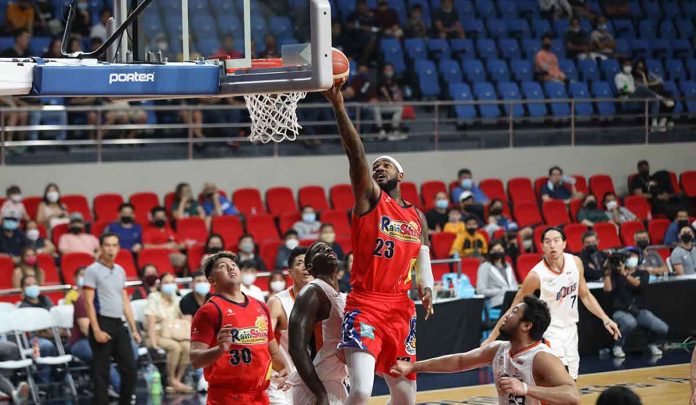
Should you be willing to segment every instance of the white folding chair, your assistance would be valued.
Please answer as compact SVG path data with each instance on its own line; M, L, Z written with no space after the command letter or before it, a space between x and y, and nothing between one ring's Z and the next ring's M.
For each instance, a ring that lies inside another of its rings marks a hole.
M135 321L139 323L143 326L145 325L145 308L147 304L147 299L140 299L136 300L131 300L131 307Z
M72 305L57 305L50 308L50 313L54 320L55 324L58 328L71 330L73 326L73 322L74 308Z
M14 360L0 361L0 370L7 370L14 371L24 369L27 376L27 381L30 387L32 398L35 403L38 403L38 395L32 375L31 368L33 364L32 360L23 358L19 360ZM15 333L14 320L10 313L17 309L15 306L10 304L13 309L5 308L3 307L0 311L0 335L12 335Z
M11 303L7 302L0 302L0 313L8 313L14 311L19 308L17 306Z

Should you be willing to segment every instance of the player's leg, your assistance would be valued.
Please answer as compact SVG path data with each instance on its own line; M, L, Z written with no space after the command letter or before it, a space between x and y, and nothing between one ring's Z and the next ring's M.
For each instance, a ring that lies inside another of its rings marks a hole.
M554 355L560 359L565 367L568 368L568 361L564 347L565 337L564 339L563 329L558 327L550 326L544 334L543 338L554 354Z
M345 405L366 405L371 396L374 381L375 359L370 353L358 349L350 348L343 348L350 381L350 393Z
M389 388L390 394L390 398L386 405L400 405L415 404L416 394L417 388L416 381L403 377L394 378L388 375L384 375L385 380Z
M578 337L577 326L567 327L567 330L564 345L564 350L567 361L568 372L573 379L577 381L579 369L579 364L580 360L578 348Z

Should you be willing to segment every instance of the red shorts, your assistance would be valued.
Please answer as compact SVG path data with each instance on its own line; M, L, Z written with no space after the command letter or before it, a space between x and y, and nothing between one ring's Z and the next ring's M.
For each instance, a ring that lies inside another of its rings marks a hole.
M241 392L218 387L214 387L210 386L207 395L207 405L227 405L234 404L257 405L269 405L269 400L265 391Z
M360 291L354 289L348 294L342 327L343 332L338 348L353 348L369 352L376 360L376 374L388 374L392 366L399 360L416 362L416 317L415 306L405 293L401 294L390 294ZM411 380L416 380L416 374L412 373L406 376Z

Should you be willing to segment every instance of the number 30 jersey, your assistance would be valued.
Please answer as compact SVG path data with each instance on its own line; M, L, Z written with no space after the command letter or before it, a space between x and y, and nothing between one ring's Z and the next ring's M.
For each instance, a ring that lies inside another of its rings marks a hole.
M354 256L354 260L351 272L351 284L353 288L370 292L391 293L400 293L408 291L411 286L411 269L415 267L421 245L421 239L422 223L418 212L413 205L403 207L385 192L380 192L379 200L376 206L366 214L359 216L354 213L352 219L352 244Z
M550 326L564 327L576 324L579 320L578 309L579 271L573 254L564 253L564 263L562 271L559 273L549 268L544 259L534 267L531 271L536 273L539 277L540 281L540 298L546 302L549 308L551 316L551 321Z

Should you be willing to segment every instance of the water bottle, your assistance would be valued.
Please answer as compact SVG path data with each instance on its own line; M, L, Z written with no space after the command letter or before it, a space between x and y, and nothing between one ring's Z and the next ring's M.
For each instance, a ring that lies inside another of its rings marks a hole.
M147 368L146 380L148 384L151 396L155 397L161 396L162 392L161 376L158 369L154 365L150 364Z

